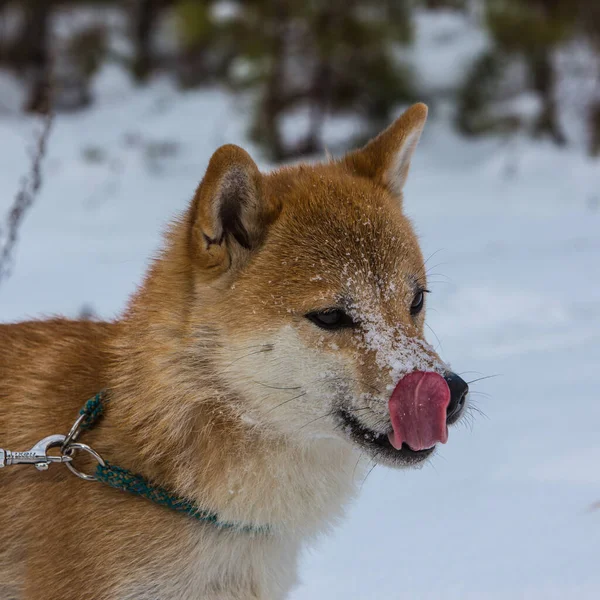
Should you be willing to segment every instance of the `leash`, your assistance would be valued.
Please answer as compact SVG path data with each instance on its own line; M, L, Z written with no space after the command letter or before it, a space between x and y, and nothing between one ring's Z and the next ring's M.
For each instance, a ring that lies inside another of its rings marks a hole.
M267 533L266 527L239 524L220 520L218 514L201 508L191 500L179 496L160 486L153 484L142 476L105 461L101 455L89 446L77 441L81 433L94 427L101 419L105 411L108 400L107 394L103 391L88 400L80 411L79 415L67 435L51 435L41 440L26 452L14 452L0 448L0 469L6 466L25 464L32 464L40 471L47 471L51 463L62 463L76 476L87 481L98 481L118 490L124 491L147 499L159 505L187 515L199 521L211 524L220 529L229 529L249 533ZM81 451L89 454L98 462L93 474L83 473L73 465L73 459L76 453ZM59 453L52 454L48 452L54 448L59 448Z

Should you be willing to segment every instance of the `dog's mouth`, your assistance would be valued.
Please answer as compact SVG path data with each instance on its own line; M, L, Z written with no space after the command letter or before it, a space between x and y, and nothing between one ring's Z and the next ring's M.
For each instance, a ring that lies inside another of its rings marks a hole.
M392 430L388 433L378 433L364 426L353 416L341 409L338 413L341 428L352 441L367 452L375 461L392 466L414 466L424 461L434 453L435 445L427 449L413 450L407 443L403 442L400 448L396 449L391 443L389 438L393 435Z
M415 465L430 457L438 443L446 443L448 436L448 424L455 422L463 412L468 385L463 381L459 387L457 382L459 378L454 374L448 374L444 377L436 372L426 372L414 371L404 376L396 385L388 403L390 427L386 432L378 432L371 429L352 415L350 410L340 409L339 416L342 429L353 442L369 452L373 460L393 465Z

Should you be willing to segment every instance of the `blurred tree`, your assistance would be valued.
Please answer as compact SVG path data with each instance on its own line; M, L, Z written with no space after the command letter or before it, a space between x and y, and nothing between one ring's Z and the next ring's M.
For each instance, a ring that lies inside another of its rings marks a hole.
M498 93L499 84L512 64L518 61L524 62L528 75L528 87L538 95L541 107L533 128L534 135L548 135L558 144L564 144L566 140L559 123L555 97L555 73L552 61L552 54L556 47L574 34L577 12L576 3L571 0L487 0L485 4L485 21L492 38L493 44L486 54L474 64L473 70L466 79L464 87L459 99L457 118L459 129L468 134L481 133L490 129L498 129L500 120L505 126L508 117L503 113L499 119L494 116L493 105ZM518 114L509 118L514 126L518 126Z
M476 135L491 132L507 132L512 131L519 127L519 121L510 115L500 114L490 109L504 95L510 94L507 82L503 81L503 75L508 69L511 60L502 52L494 48L485 52L475 60L458 93L456 122L459 130L466 135Z
M157 60L153 46L153 35L166 8L173 4L173 0L129 0L128 12L132 39L134 50L134 55L132 67L133 73L137 81L145 82L157 65ZM200 6L204 5L205 1L195 2Z
M281 0L250 0L228 3L225 11L222 3L183 0L178 7L182 37L187 51L200 56L194 73L201 72L204 79L213 76L226 80L234 89L251 91L256 97L255 115L251 129L251 136L266 149L271 158L278 160L322 150L322 129L327 116L338 111L350 111L361 116L373 127L378 127L396 104L414 98L407 70L400 65L394 54L395 45L409 42L411 37L409 4L404 0L334 0L330 2ZM303 130L290 141L284 134L284 121L292 112L303 110L308 116Z
M5 51L7 61L25 74L30 83L29 92L24 109L29 112L45 113L49 110L50 74L51 67L50 54L50 32L49 28L51 12L53 7L51 1L22 0L21 7L23 16L21 28L12 44Z
M424 7L430 10L445 9L445 8L460 9L464 9L468 6L469 0L423 0Z
M135 76L138 81L145 81L151 72L153 60L151 40L152 33L157 19L160 6L160 0L135 0L131 6L132 15L130 19L132 26L132 35L135 48L133 66L133 71Z
M600 100L595 102L590 111L590 132L589 151L591 155L596 157L600 156Z
M225 3L208 0L200 2L193 0L179 0L176 5L176 12L180 35L182 51L177 64L177 73L181 84L185 87L191 87L217 80L224 80L231 62L240 50L239 27L237 21L221 14L219 7ZM224 4L237 12L237 3Z
M47 111L47 91L51 80L55 109L81 108L92 102L91 79L106 59L116 59L130 68L134 77L142 83L157 69L175 73L183 87L224 81L232 90L244 92L255 103L250 133L274 161L323 150L323 131L330 118L342 114L356 119L354 130L364 138L387 122L395 105L416 99L415 81L399 50L412 40L412 10L417 7L428 9L481 7L492 45L475 61L458 96L457 126L468 135L527 127L534 135L547 135L560 145L565 142L555 98L557 85L553 54L566 40L585 37L600 51L600 0L332 0L328 2L281 0L0 0L0 15L7 10L21 14L21 19L9 19L12 30L6 41L0 39L0 62L13 68L28 83L26 110L41 112ZM589 105L590 152L600 154L600 61L598 68L598 97ZM127 22L128 27L109 32L107 13L88 9L102 2ZM73 32L52 25L73 12ZM176 23L176 45L169 24Z
M600 156L600 2L597 0L578 0L579 8L579 22L584 33L595 49L598 57L596 64L596 96L592 101L589 111L589 151L592 156Z
M22 0L18 2L1 0L0 11L11 11L13 18L13 31L4 39L0 39L0 59L4 65L14 70L23 80L27 89L24 111L46 113L49 109L49 96L51 92L53 109L82 108L90 103L89 81L104 59L106 50L106 30L99 24L76 28L69 36L59 37L53 34L53 22L57 13L84 3L77 0Z
M53 57L52 82L54 107L58 110L76 110L84 108L92 103L91 82L93 77L105 60L107 55L107 32L104 26L100 24L93 24L80 30L75 31L68 37L63 46Z
M503 51L521 53L529 69L531 85L534 91L538 93L542 106L538 119L534 126L534 134L539 135L547 134L558 144L564 144L566 139L560 127L556 110L554 70L552 63L552 52L557 45L568 38L573 32L577 12L573 0L495 0L488 5L488 26L496 42Z

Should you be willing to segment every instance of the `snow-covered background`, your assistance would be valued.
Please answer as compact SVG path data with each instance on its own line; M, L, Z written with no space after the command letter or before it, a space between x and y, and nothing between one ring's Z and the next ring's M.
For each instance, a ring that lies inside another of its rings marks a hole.
M421 471L392 471L378 466L370 475L343 525L303 556L300 585L292 600L389 598L419 600L595 600L600 597L600 511L591 509L600 499L600 321L600 165L578 152L520 138L466 141L452 132L449 114L442 102L434 112L414 161L406 192L406 209L415 222L430 269L429 339L467 381L494 375L471 385L476 409L469 424L452 429L449 442ZM75 317L85 305L105 319L118 315L141 277L169 219L186 206L215 148L228 141L252 148L244 136L247 105L218 89L181 93L167 79L157 79L144 88L134 88L120 70L107 66L95 82L96 105L90 111L56 118L44 170L44 189L22 228L13 275L0 286L0 321L10 321L59 313ZM7 211L28 165L27 148L39 123L15 113L0 115L0 215ZM446 51L420 38L416 46L422 76L438 80L431 69L454 70ZM463 35L457 36L456 60L469 54ZM19 92L6 78L2 82L4 97ZM427 32L436 23L422 23Z

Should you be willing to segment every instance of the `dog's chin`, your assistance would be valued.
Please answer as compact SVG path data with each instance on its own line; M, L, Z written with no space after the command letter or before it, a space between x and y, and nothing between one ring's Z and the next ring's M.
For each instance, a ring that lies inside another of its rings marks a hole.
M435 451L435 446L427 449L415 451L405 444L399 449L394 448L390 442L387 433L378 433L364 426L354 417L341 410L337 414L340 428L344 436L357 446L377 463L397 468L416 467L422 466L425 461L432 456Z

